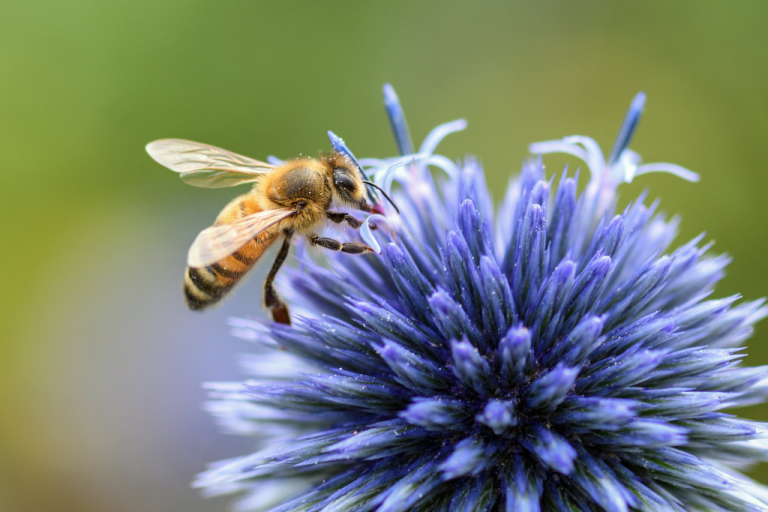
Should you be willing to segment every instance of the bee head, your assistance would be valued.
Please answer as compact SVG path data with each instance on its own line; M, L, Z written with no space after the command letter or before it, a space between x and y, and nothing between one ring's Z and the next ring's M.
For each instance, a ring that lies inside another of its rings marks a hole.
M363 169L342 139L337 136L330 130L328 133L334 152L328 161L333 165L334 173L334 187L342 201L350 203L356 208L373 213L384 213L378 191L388 200L399 214L399 209L383 189L368 179ZM370 197L372 204L367 203Z
M367 191L359 172L354 164L346 155L335 153L328 159L333 169L333 188L336 196L339 201L355 208L368 211L369 209Z

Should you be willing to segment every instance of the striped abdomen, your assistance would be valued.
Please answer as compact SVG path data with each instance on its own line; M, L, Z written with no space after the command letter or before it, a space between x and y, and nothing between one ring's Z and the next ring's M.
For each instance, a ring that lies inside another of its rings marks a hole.
M193 310L201 310L216 303L229 292L262 255L275 241L279 232L277 229L270 229L262 233L236 252L212 265L200 268L186 268L184 279L184 293L188 307ZM247 194L236 199L226 206L217 219L215 225L230 223L239 218L261 211L252 194Z

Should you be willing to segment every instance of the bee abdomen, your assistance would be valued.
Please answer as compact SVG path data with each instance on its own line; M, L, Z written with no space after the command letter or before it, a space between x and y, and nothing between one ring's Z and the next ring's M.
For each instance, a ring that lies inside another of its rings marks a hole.
M229 292L256 263L268 247L272 245L277 238L277 233L274 229L262 233L234 253L211 265L200 268L187 267L184 277L184 294L189 310L202 310L218 302ZM237 203L231 203L235 205L224 210L228 212L237 207Z
M184 294L189 308L193 310L201 310L219 301L240 279L244 273L225 268L219 262L210 266L199 268L187 268L184 280Z

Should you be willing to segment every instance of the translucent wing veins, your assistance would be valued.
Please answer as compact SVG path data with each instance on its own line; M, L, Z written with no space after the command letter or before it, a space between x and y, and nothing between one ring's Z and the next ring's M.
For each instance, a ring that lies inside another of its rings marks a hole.
M278 209L259 212L242 218L232 223L213 226L202 231L195 239L188 252L187 263L191 268L198 268L207 266L217 262L239 250L254 238L282 220L294 214L294 210L288 209Z
M274 170L274 165L253 159L210 145L178 139L164 139L152 142L146 146L146 150L153 159L162 165L180 174L181 179L190 185L207 188L222 188L257 181L259 177Z

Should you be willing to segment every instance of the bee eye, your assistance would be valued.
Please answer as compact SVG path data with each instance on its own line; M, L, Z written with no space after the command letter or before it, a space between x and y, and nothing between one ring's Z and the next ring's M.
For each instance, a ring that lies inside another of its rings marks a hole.
M353 177L349 175L348 171L344 169L336 168L334 171L334 185L338 188L340 188L347 192L352 193L356 191L357 186L356 182Z

